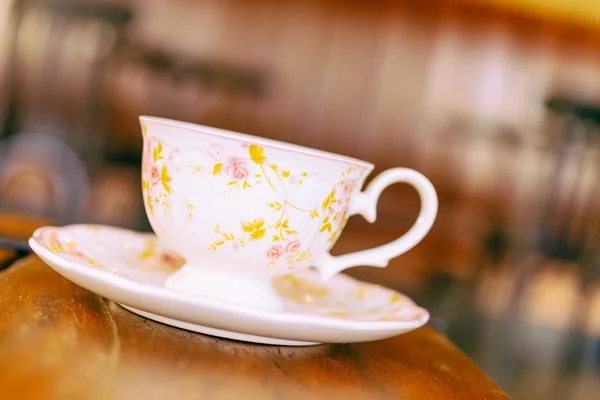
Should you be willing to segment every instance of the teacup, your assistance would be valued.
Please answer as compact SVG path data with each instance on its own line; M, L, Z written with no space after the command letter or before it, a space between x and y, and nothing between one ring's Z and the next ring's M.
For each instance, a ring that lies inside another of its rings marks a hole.
M431 228L437 214L437 196L432 184L421 174L411 169L397 168L387 170L375 177L365 190L361 191L364 181L375 166L367 162L344 156L272 140L194 124L153 117L141 116L140 120L144 139L142 183L145 207L151 226L159 239L186 259L186 265L171 276L165 284L172 289L277 312L282 305L270 282L274 277L316 267L324 280L353 266L385 267L391 259L407 251L421 241ZM360 214L369 222L375 222L378 198L385 187L398 182L409 183L417 189L421 199L421 209L417 221L409 231L396 240L375 248L333 257L329 252L337 240L350 216Z

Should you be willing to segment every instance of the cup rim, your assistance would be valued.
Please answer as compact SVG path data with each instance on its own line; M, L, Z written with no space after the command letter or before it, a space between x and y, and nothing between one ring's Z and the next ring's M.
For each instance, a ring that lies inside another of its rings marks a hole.
M143 122L155 123L161 125L178 128L233 140L244 141L250 141L264 147L287 151L310 156L322 158L338 162L342 162L361 166L372 169L374 168L374 164L355 158L317 149L276 140L265 138L243 133L182 121L175 120L167 118L144 115L140 115L139 120Z

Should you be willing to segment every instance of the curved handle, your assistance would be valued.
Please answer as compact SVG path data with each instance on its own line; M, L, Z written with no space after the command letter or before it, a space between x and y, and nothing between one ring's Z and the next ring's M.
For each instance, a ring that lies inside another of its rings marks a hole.
M426 177L412 169L402 168L393 168L380 173L369 185L366 190L354 196L357 196L351 204L350 215L360 214L370 223L375 222L377 205L381 192L392 184L403 182L408 183L415 187L420 195L421 207L418 219L406 234L391 242L374 248L338 256L327 254L318 261L315 266L319 269L321 278L325 280L348 268L356 266L370 266L383 268L387 266L389 261L411 249L420 242L429 231L435 221L438 205L438 200L434 187Z

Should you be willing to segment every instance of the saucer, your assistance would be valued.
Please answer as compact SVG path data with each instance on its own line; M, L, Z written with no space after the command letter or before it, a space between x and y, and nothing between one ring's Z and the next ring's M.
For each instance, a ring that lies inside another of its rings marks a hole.
M146 318L187 330L243 341L280 345L309 345L321 343L345 343L377 340L408 332L425 324L429 318L428 312L400 293L380 286L362 282L340 273L323 283L317 272L310 270L275 278L271 283L284 303L284 311L272 312L173 290L163 285L169 276L184 264L185 260L160 244L154 234L136 232L124 229L97 225L72 225L63 227L44 227L37 230L28 242L34 252L56 271L78 285L116 302L123 307Z

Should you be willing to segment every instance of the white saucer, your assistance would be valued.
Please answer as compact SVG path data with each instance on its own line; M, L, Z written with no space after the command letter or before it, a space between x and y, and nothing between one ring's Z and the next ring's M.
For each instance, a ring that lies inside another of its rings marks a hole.
M322 284L316 271L308 271L273 279L273 285L285 304L284 312L271 312L176 291L165 287L164 280L184 263L183 259L160 245L155 235L96 225L72 225L64 227L44 227L37 230L29 242L34 252L59 273L80 286L118 303L128 310L153 320L184 329L237 340L278 345L308 345L320 343L345 343L378 340L411 331L425 324L429 318L428 312L417 306L406 296L386 288L362 282L341 274Z

